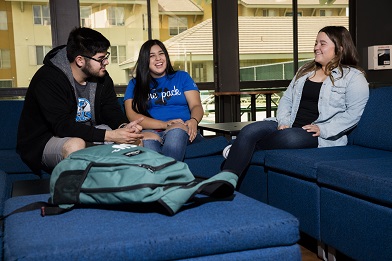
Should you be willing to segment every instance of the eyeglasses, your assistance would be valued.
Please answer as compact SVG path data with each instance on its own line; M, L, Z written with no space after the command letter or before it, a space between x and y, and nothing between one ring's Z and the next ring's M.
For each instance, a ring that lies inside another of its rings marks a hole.
M100 63L102 65L104 65L104 61L109 59L110 53L111 52L107 52L106 56L100 59L99 60L89 56L81 55L79 56L83 56L82 57L90 59Z

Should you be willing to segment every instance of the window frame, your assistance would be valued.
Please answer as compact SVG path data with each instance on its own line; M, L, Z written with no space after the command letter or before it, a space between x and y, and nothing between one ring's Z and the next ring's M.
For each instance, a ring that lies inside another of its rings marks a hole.
M0 11L0 30L3 31L7 31L8 29L8 22L7 11L1 10ZM2 21L3 20L5 21Z
M174 36L179 34L182 32L187 30L188 28L188 17L184 16L175 16L173 17L168 17L168 31L170 36ZM186 27L182 27L181 24L186 24ZM176 33L174 34L172 34L172 30L176 31ZM185 20L186 21L181 21L181 20ZM186 22L186 23L183 22L187 21Z
M0 49L0 69L10 69L11 67L11 51L8 49ZM5 55L9 56L6 58L8 59L4 59ZM4 66L4 64L8 64L8 66ZM6 61L8 62L5 62Z
M92 6L80 6L80 11L79 9L80 15L80 25L83 27L90 27L90 29L93 25L92 16ZM84 17L84 14L82 17L82 9L87 10L88 8L89 12L89 17ZM89 25L86 25L86 20L90 21L89 22Z
M113 45L110 47L111 53L111 63L114 64L119 64L125 61L126 59L126 51L127 49L125 45Z
M35 64L38 65L43 65L43 62L44 58L46 55L52 48L51 46L40 45L36 45L35 48ZM39 58L41 58L38 54L38 49L41 48L42 48L42 54L39 54L42 56L42 60L39 60Z
M49 5L34 5L33 3L32 7L33 23L33 25L45 25L43 26L51 25L50 9ZM34 7L39 7L39 16L36 16ZM47 12L48 13L46 17L43 12ZM46 25L45 21L49 21L48 22ZM38 21L39 20L35 20L38 19L40 20L39 24ZM37 21L37 23L35 22ZM48 20L45 20L46 19Z
M125 12L125 8L121 6L111 6L107 8L107 17L108 25L111 26L125 26L125 18L124 16ZM120 12L121 14L122 13L122 17L117 17L120 16L121 16ZM121 9L121 12L120 11ZM112 16L114 17L111 17Z

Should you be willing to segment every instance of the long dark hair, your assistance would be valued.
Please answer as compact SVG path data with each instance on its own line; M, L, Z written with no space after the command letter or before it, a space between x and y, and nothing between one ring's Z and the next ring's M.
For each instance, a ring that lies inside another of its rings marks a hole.
M145 42L141 47L136 65L136 77L132 80L136 80L134 91L134 97L132 103L132 109L136 112L146 116L150 117L148 111L148 100L150 92L150 86L152 82L154 89L158 85L157 81L151 76L149 67L150 59L150 51L153 45L157 45L161 48L165 55L166 59L166 76L174 75L175 71L171 64L169 56L166 48L162 42L156 39L152 39Z
M333 84L334 80L331 73L333 69L338 68L341 73L341 76L343 76L343 68L353 67L358 69L364 73L363 69L358 66L359 59L357 50L354 44L349 31L345 27L341 26L326 26L319 31L319 33L324 32L335 45L335 56L326 66L325 74L330 77ZM323 66L314 60L301 67L296 76L296 80L297 79L311 71L315 72Z

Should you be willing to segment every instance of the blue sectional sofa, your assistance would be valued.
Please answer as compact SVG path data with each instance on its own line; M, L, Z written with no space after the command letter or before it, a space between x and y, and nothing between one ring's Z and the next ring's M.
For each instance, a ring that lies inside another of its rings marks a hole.
M301 252L298 244L299 236L299 226L298 219L288 213L236 192L232 198L217 201L201 196L190 202L179 213L170 217L146 207L136 207L115 209L79 208L61 215L41 217L39 211L29 211L13 214L3 221L0 233L0 254L3 260L125 260L230 260L301 260ZM21 160L15 150L16 144L16 131L21 110L23 106L23 100L0 100L0 212L5 215L18 208L37 201L47 201L50 195L45 192L50 175L46 173L35 175ZM190 146L187 150L185 160L195 175L201 177L211 172L215 174L220 171L220 165L223 160L221 152L228 142L224 137L214 137Z
M138 209L129 210L86 208L76 209L58 216L51 216L41 217L38 211L25 212L12 215L5 220L4 229L4 260L105 260L274 260L301 261L300 247L296 244L299 238L298 221L291 214L264 204L241 194L237 193L233 199L205 202L203 197L198 198L193 207L187 206L174 216L167 216L157 212ZM5 206L5 213L32 202L48 200L48 194L14 197L7 200Z
M321 259L334 259L339 254L357 260L389 260L392 255L392 92L392 86L371 88L370 97L363 115L356 128L349 133L349 142L348 146L325 148L289 150L258 151L254 155L250 166L244 178L238 187L238 198L242 200L243 194L274 207L290 213L298 219L300 231L318 241ZM220 152L229 142L222 137L207 139L204 144L192 144L187 151L185 161L196 176L208 177L217 173L223 160ZM6 211L12 210L22 202L31 201L32 198L17 197L6 200ZM5 222L5 236L19 233L16 225L9 225ZM22 168L6 175L26 175L30 177L31 173L24 173ZM224 258L216 253L203 253L203 258L209 257ZM257 205L256 201L249 201L250 205ZM6 134L0 127L1 137ZM15 238L10 237L8 242L14 242ZM21 221L16 220L9 223L16 224ZM7 199L8 195L4 194L3 198ZM228 258L236 258L235 254ZM26 220L33 217L25 216ZM12 149L9 145L6 149ZM259 222L265 222L261 218ZM283 240L284 244L290 244ZM97 245L92 247L102 247Z
M250 167L239 189L243 193L271 205L291 213L300 220L300 230L318 241L321 248L328 251L318 253L321 258L334 257L336 251L356 260L390 260L392 254L392 86L371 88L369 100L362 117L356 128L349 135L349 145L342 147L307 149L259 151L255 153Z

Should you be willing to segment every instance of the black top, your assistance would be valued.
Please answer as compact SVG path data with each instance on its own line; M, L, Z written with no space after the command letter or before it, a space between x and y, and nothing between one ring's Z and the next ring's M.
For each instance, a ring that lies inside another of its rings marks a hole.
M300 103L296 118L293 124L293 127L301 127L305 125L311 124L313 122L317 119L319 115L318 106L319 95L322 84L322 82L314 82L307 79L304 86Z
M69 61L63 60L64 66L69 71L69 75L52 62L55 56L62 51L65 58L65 45L54 49L48 53L44 60L44 65L36 73L32 79L26 94L24 104L19 123L17 141L17 150L24 162L35 172L39 172L43 166L41 165L42 155L45 145L52 136L63 137L77 137L81 138L87 142L104 141L105 130L100 129L81 123L75 121L77 110L77 102L75 96L74 88L69 79L70 76L73 82ZM112 79L107 73L104 77L96 79L96 88L94 109L96 124L106 124L115 130L122 123L129 122L122 110L115 93Z

